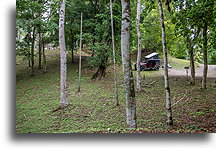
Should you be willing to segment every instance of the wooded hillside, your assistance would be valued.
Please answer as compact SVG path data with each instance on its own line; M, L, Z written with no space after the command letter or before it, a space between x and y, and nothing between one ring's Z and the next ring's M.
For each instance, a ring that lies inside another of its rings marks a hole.
M187 132L192 133L215 132L215 97L216 31L216 4L214 0L105 0L17 0L16 9L16 90L16 132L21 133L119 133L163 133L169 132L174 133ZM147 58L149 54L155 55Z

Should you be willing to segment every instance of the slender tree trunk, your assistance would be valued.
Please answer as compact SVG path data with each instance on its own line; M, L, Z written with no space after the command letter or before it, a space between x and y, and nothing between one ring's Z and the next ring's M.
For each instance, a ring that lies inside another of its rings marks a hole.
M110 0L110 9L111 19L111 23L112 37L112 42L113 56L113 61L114 75L114 83L115 87L116 101L116 105L119 106L118 95L117 79L116 65L115 52L115 47L114 34L113 21L113 17L112 4L112 0Z
M194 56L192 55L194 54L190 52L193 51L192 43L190 39L190 37L188 33L187 33L183 36L187 39L186 45L187 43L187 47L189 50L190 51L186 54L189 55L190 59L190 63L191 75L191 81L190 79L191 84L194 83L195 83L195 75L194 64L194 60L193 60ZM184 5L183 3L180 3L180 8L179 6L180 12L180 16L183 21L183 13L182 13ZM186 73L187 79L188 81L188 69L186 69ZM186 26L186 30L185 32L189 32L188 26L187 28ZM190 58L192 57L193 57L193 58Z
M38 52L39 56L39 67L37 68L41 69L42 68L41 66L42 64L41 65L42 59L41 61L42 53L41 46L42 48L41 39L41 33L39 29L39 54Z
M83 15L81 12L81 21L80 34L80 49L79 62L79 77L78 88L77 92L81 91L80 90L80 85L81 81L80 83L81 75L81 64L82 60L81 62L82 50L82 19Z
M74 45L71 50L71 53L72 63L75 63L74 58Z
M31 67L31 52L30 43L32 38L31 37L31 32L28 32L28 33L25 38L27 39L28 53L28 66Z
M31 67L31 60L29 58L28 62L28 66ZM30 56L30 51L29 54Z
M27 43L28 47L28 66L31 67L31 58L30 60L31 56L31 50L29 42Z
M26 41L27 39L28 53L28 67L31 67L31 48L30 44L32 40L31 36L31 32L27 32L29 33L25 36Z
M35 37L35 32L36 28L34 26L33 30L33 34L31 48L31 67L32 71L31 76L34 76L34 51Z
M140 23L140 12L141 14L140 10L141 12L140 6L141 8L141 0L138 0L137 3L137 11L136 26L137 30L138 44L137 58L136 71L137 69L136 74L136 84L137 92L140 92L141 90L141 81L140 70L141 54L141 49L142 45L141 38Z
M78 52L78 47L79 49L78 45L79 47L78 38L75 43L75 47Z
M207 22L205 22L203 30L203 37L204 41L203 44L203 54L204 66L203 73L202 84L202 88L205 89L206 89L206 81L208 68L207 53L207 24L208 26Z
M66 79L67 75L66 58L66 54L65 39L64 30L65 14L65 0L62 0L61 3L59 15L59 37L60 53L60 107L64 108L65 107L68 105L67 96L67 88Z
M72 58L71 62L74 63L75 63L74 60L74 39L73 30L71 28L71 60Z
M188 39L187 38L188 42L187 40L189 46L189 50L190 62L191 76L191 84L194 85L195 83L195 68L194 57L194 53L192 44L189 38L189 37L187 37Z
M43 72L45 73L47 71L46 66L46 58L45 49L45 45L43 37L43 33L42 35L42 47L43 61Z
M130 8L130 0L123 0L121 1L122 5L122 18L121 37L121 45L122 59L124 78L124 84L126 95L126 114L127 128L135 128L137 127L136 118L136 107L135 92L134 88L133 75L131 66L130 47L130 13L131 15Z
M192 48L189 54L190 54L190 58L191 72L191 84L194 85L195 83L195 68L194 57L194 53Z
M95 53L95 51L93 49L92 52L91 57L94 57ZM93 46L95 46L95 40L94 38L92 42Z
M166 121L168 125L172 125L173 124L172 113L171 105L170 92L169 82L168 71L168 61L167 54L166 39L166 35L164 22L164 18L162 4L160 0L158 0L158 4L160 15L160 21L162 32L162 43L163 47L164 61L164 72L165 70L164 78L165 86L166 102L166 107L167 117L167 121Z
M199 28L195 31L194 35L194 39L190 39L190 35L188 34L186 34L187 44L189 51L190 61L191 75L191 84L194 85L195 83L195 69L194 54L194 43L198 36L199 36L200 28Z

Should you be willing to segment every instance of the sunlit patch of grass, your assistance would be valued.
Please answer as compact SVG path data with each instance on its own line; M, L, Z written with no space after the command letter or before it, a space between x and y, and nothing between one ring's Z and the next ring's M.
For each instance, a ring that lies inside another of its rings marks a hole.
M189 60L179 59L169 56L168 59L170 65L174 68L179 69L183 69L185 67L190 65L190 61ZM199 63L197 62L195 62L195 66L198 67L199 67Z

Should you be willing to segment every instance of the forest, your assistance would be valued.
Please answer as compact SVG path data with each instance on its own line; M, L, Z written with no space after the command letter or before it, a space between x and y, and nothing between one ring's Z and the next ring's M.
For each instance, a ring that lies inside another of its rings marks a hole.
M16 133L215 133L215 99L216 81L215 77L216 57L216 2L212 0L30 0L16 0L16 7L16 128Z

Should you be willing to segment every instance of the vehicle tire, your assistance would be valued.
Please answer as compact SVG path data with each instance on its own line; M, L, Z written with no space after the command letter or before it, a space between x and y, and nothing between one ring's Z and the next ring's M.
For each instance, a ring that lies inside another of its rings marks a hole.
M145 71L146 69L146 67L144 66L140 66L140 71Z

